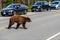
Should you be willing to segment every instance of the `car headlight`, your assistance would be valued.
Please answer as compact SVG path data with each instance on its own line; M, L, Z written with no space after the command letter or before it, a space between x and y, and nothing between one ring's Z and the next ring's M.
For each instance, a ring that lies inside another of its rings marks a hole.
M56 9L58 6L59 5L56 5Z
M9 10L8 12L13 12L13 10Z

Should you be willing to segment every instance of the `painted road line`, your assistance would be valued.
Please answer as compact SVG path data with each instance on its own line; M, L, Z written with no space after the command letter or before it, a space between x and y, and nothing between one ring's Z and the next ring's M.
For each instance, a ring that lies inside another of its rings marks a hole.
M52 36L45 40L51 40L51 39L56 37L56 36L60 35L60 32Z

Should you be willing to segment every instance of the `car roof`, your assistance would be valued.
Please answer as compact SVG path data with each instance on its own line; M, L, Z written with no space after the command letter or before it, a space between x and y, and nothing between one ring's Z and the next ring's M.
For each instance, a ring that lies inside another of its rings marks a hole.
M12 5L21 5L19 4L9 4Z
M38 1L34 3L41 3L39 2L43 3L41 2L45 3L43 2L49 3L46 1Z
M12 5L23 5L25 4L9 4ZM27 5L25 5L25 6L26 6Z

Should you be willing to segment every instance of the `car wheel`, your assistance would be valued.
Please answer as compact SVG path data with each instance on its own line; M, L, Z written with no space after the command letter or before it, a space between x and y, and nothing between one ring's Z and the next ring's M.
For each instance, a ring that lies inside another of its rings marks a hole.
M59 10L59 7L56 7L56 10Z
M57 8L59 11L60 7Z
M13 10L12 15L15 15L16 13L16 11L14 11Z
M23 15L27 14L27 10L23 10L22 12L22 16Z
M36 10L32 10L32 12L36 12Z
M25 9L24 14L27 14L27 10L26 11Z
M39 9L36 9L35 12L39 12Z
M55 9L58 10L58 8Z
M2 12L1 15L1 16L5 16Z
M45 9L40 8L39 11L40 12L41 12Z
M34 12L34 10L31 11Z
M41 12L41 9L39 9L39 12Z

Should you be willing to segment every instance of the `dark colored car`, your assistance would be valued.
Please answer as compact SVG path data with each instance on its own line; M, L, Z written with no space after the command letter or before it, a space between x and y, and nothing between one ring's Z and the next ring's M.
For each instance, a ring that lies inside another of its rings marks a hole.
M34 11L39 12L43 11L45 8L48 12L48 9L50 9L49 3L45 1L39 1L37 2L31 7L31 11L34 12Z
M11 4L9 5L5 8L2 9L1 14L2 16L6 16L7 14L7 16L14 15L14 12L15 14L17 10L16 7L19 6L20 6L19 9L20 14L26 14L28 9L28 7L26 5L22 4ZM17 14L18 14L18 13L17 12Z

